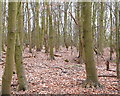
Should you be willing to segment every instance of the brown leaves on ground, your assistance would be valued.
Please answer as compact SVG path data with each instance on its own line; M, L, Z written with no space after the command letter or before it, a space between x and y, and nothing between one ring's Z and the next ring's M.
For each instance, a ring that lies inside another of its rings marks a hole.
M28 48L26 48L24 52L24 56L22 57L27 57L29 58L24 58L24 61L25 71L29 87L29 89L23 92L24 91L21 91L17 92L16 88L18 87L16 86L12 86L12 93L21 94L32 94L36 93L43 94L117 94L119 89L118 86L118 79L115 77L99 77L99 80L100 84L104 86L103 88L97 88L99 89L91 88L82 88L81 84L85 79L86 76L85 71L85 65L83 64L77 64L73 59L78 56L78 54L75 48L73 49L72 50L73 52L71 53L71 49L68 50L68 52L65 48L61 48L61 50L60 51L55 53L55 60L52 61L47 59L49 57L43 50L40 52L36 52L35 54L36 56L34 57L33 58L31 53L28 53ZM97 65L98 75L116 75L116 72L114 71L106 71L106 67L104 59L99 56L95 56L96 63ZM107 47L104 51L103 58L104 56L105 60L109 57L109 50ZM110 69L112 70L116 70L116 67L115 62L110 62ZM17 84L17 78L16 74L14 74L13 79L13 84ZM115 59L115 54L113 55L114 59ZM68 62L65 61L67 60Z

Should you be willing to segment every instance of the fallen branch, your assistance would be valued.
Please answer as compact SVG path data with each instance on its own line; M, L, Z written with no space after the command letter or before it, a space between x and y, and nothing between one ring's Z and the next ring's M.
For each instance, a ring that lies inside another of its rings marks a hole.
M34 57L30 55L29 56L25 56L22 58L29 58Z
M116 77L118 76L112 75L100 75L97 77Z
M4 65L5 63L6 62L2 62L1 64L0 62L0 65Z
M54 54L55 57L62 57L62 55Z
M115 70L110 70L110 69L107 71L111 71L116 72Z
M73 16L71 12L69 12L69 13L73 19L76 25L78 25L78 23L74 17Z

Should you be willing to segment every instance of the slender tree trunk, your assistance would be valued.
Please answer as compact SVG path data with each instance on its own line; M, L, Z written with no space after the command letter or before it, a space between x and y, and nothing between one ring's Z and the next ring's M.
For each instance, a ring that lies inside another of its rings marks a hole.
M83 85L83 87L99 87L100 85L98 81L96 67L96 65L94 61L93 50L93 40L92 33L91 18L91 2L83 2L83 6L81 7L85 7L83 9L83 20L84 18L83 25L84 23L83 28L84 43L85 56L85 60L86 72L86 77L87 75L86 81Z
M43 5L42 14L41 14L42 16L41 29L40 33L41 32L40 36L41 46L40 44L41 48L41 50L44 42L44 38L43 37L45 33L45 26L46 28L45 23L45 5L43 1Z
M27 88L27 84L25 75L24 70L23 63L22 59L23 61L22 56L22 47L20 43L20 41L19 34L16 34L16 39L15 52L15 57L16 69L18 80L19 86L18 91L23 90L24 92Z
M48 7L48 2L45 3L46 7L46 19L45 17L46 21L46 24L44 36L45 48L45 53L48 53L49 48L48 45L48 20L49 22L48 17L49 17L48 10L49 10Z
M120 10L118 10L118 2L115 3L115 20L116 20L116 24L115 25L116 25L116 65L117 65L116 70L117 71L117 78L120 79L120 29L119 29L119 26L120 26ZM119 17L118 17L119 16ZM119 18L119 19L118 19Z
M6 95L10 95L11 93L11 89L10 91L12 77L13 71L14 61L15 47L15 40L16 26L16 22L17 4L16 2L9 2L8 9L9 7L8 12L8 16L9 14L8 21L8 30L7 45L7 49L6 58L6 62L4 72L2 79L2 94L3 96Z
M36 33L36 49L37 51L41 51L42 47L41 41L42 42L40 39L43 38L40 36L43 34L40 34L39 30L40 32L39 27L39 4L40 3L36 2L36 6L35 10L36 10L35 18L36 24L35 22L35 27L36 31L35 29Z
M3 36L2 41L2 51L6 52L5 51L5 37L6 39L5 31L6 29L5 24L6 12L6 1L2 4L4 4L4 8L3 21L3 27L2 38Z
M100 21L100 27L98 41L98 47L100 52L102 53L103 51L103 47L104 43L103 45L104 41L104 36L103 32L104 34L103 25L103 20L104 10L104 6L102 1L101 3L100 16L99 23Z
M18 31L17 31L19 34L21 47L23 50L23 40L24 36L23 27L23 14L22 3L18 3L18 10L19 8L18 13ZM19 0L19 1L20 1L21 0Z
M19 92L21 90L25 91L27 88L27 84L24 71L23 63L22 54L22 49L23 43L22 39L23 41L23 36L20 34L23 32L22 28L23 30L23 25L21 21L24 19L20 17L23 17L21 16L22 14L22 4L20 1L18 4L18 11L19 9L18 18L18 25L17 23L18 27L18 30L16 35L16 39L15 52L15 59L16 69L19 85L19 90L18 88Z
M53 23L52 23L52 14L51 13L52 12L52 5L50 9L50 6L49 6L49 47L50 47L50 58L52 60L56 59L54 58L53 47L55 46L53 45L53 35L55 35L53 34ZM51 10L50 10L51 9Z
M58 12L59 10L58 15L58 19L57 17L58 21L56 22L58 22L57 27L57 41L56 50L59 51L60 47L60 19L61 15L60 10L60 3L58 6Z
M113 53L113 48L112 47L114 47L112 46L112 41L114 40L112 39L113 38L113 29L112 28L113 26L112 26L112 8L110 8L110 21L111 21L111 26L110 26L110 60L112 60L112 53ZM112 4L111 4L112 5ZM112 7L112 6L111 7Z
M67 37L67 14L68 6L68 2L65 2L64 5L64 26L63 30L64 34L64 42L65 46L67 49L68 50Z
M118 54L117 67L117 76L119 80L120 78L120 9L119 12L119 23L118 36Z
M25 30L24 33L24 41L25 47L28 47L28 43L29 45L28 41L29 39L28 38L27 25L27 21L25 20L28 20L27 16L26 12L27 14L27 4L25 2L24 4L23 8L24 7L23 15L24 14L23 18L24 16L23 21L24 21L23 25Z
M79 2L77 4L77 18L79 19L77 19L79 23L78 28L79 26L79 63L83 63L84 59L84 51L83 42L84 44L83 39L83 11L81 7L81 12L79 11L80 9L80 4L83 4ZM81 13L81 14L80 15L80 13Z
M27 20L28 24L28 33L29 37L28 35L29 41L29 52L32 53L32 35L31 37L32 33L31 35L30 24L30 17L29 6L28 8L29 4L28 2L27 5L27 9L28 21Z
M0 62L2 59L2 2L0 0Z
M53 32L54 36L54 40L53 38L55 50L55 52L59 51L57 49L57 44L58 44L57 40L58 36L58 32L56 31L58 31L57 26L58 28L57 17L58 16L53 16L54 20L53 28L55 28L53 30L54 34Z
M96 47L96 23L95 25L96 21L97 17L96 19L97 6L97 4L98 3L94 2L93 9L93 15L92 22L93 20L92 32L94 40L94 42L93 42Z
M36 32L35 27L35 22L36 24L35 15L35 10L34 9L36 8L32 8L33 20L32 18L33 26L31 33L31 39L32 43L31 41L32 45L31 43L32 47L33 48L34 48L36 44L36 34L35 30ZM31 7L35 4L31 2L30 5L31 3Z

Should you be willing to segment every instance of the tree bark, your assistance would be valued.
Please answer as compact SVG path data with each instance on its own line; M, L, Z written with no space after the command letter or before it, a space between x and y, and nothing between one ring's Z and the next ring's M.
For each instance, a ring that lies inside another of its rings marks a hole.
M22 28L23 30L23 26L22 22L23 18L21 18L22 16L21 17L22 13L22 2L19 2L18 5L18 11L19 9L18 17L18 21L17 26L18 24L18 30L16 34L16 38L15 53L15 61L17 76L18 77L19 89L18 88L19 92L21 90L25 91L27 88L27 84L25 75L24 70L23 61L22 56L22 52L23 40L22 42L23 38L23 35L21 35L23 31Z
M81 12L78 10L80 10L79 5L80 7L80 2L78 2L77 5L77 16L79 24L78 26L79 28L79 63L83 63L84 61L84 47L83 44L84 46L83 37L83 11L81 7ZM82 4L82 3L81 2L81 4ZM81 13L81 14L80 15L80 13Z
M32 36L30 28L31 28L30 23L30 17L29 6L28 8L29 4L29 1L27 4L27 9L28 21L27 19L28 25L28 37L29 41L28 39L29 43L29 52L32 53Z
M115 18L116 24L115 22L116 28L116 67L117 65L116 69L117 73L117 78L120 79L120 28L119 30L120 22L120 10L118 10L118 2L116 2L115 5Z
M16 22L17 8L17 3L15 2L9 2L8 9L9 7L8 12L8 16L9 14L8 21L8 30L7 45L6 62L4 72L2 79L2 94L3 96L6 95L10 95L11 91L10 89L11 85L12 76L13 72L14 61L15 47L15 40L16 26Z
M2 2L0 0L0 61L2 61Z
M112 15L112 7L111 9L112 6L110 8L110 19L111 23L110 30L110 60L112 60L113 47L112 49L113 45L112 47L113 42L113 38L112 40L113 36L113 31L112 20L113 22ZM112 5L112 3L110 4Z
M16 39L15 52L15 58L16 70L18 79L19 87L18 86L18 91L23 90L24 92L27 88L27 83L24 71L23 61L21 60L23 60L22 57L22 44L21 46L20 41L19 34L16 34Z
M53 49L54 45L53 44L53 37L54 33L53 35L53 29L52 16L51 11L52 13L52 6L50 7L49 5L49 41L50 53L50 59L52 60L56 59L54 58ZM50 11L50 9L51 9L51 10Z
M100 85L98 81L97 73L96 69L96 65L94 61L93 50L93 40L92 33L91 18L91 2L83 2L83 6L81 7L85 7L83 9L83 20L84 18L83 22L84 26L83 24L83 31L84 43L85 59L86 75L87 77L85 83L84 82L83 87L99 87Z
M64 26L63 30L64 34L64 43L67 50L68 50L67 37L67 14L68 6L68 2L65 2L64 5Z
M40 32L39 27L39 4L40 3L36 2L36 6L35 11L36 9L35 20L36 21L35 24L36 38L36 51L41 51L42 47L42 41L39 39L42 38L42 34L40 34L39 30Z
M102 1L101 3L100 7L101 5L100 14L100 20L99 18L100 26L99 32L98 43L98 47L100 52L102 53L103 52L104 40L104 36L103 32L104 34L103 27L103 20L104 10L104 6Z
M45 53L48 53L49 48L48 45L48 20L49 22L48 17L49 17L48 10L49 10L48 7L48 2L45 3L46 7L46 19L45 17L46 21L46 22L45 26L46 24L44 36L45 48Z

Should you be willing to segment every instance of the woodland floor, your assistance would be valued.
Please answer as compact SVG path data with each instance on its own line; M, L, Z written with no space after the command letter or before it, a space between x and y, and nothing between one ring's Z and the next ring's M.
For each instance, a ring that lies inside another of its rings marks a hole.
M56 56L54 61L50 61L48 58L48 55L44 53L44 49L40 52L34 52L35 57L33 57L31 53L28 52L28 48L26 48L23 55L24 59L25 72L27 79L29 87L28 90L24 91L21 91L17 92L17 81L16 74L13 75L12 86L12 93L15 94L38 94L36 93L43 94L118 94L118 93L120 86L118 83L118 79L115 77L98 77L100 84L103 85L103 88L97 88L99 89L91 88L83 88L81 87L82 81L84 81L86 76L85 73L85 65L76 63L73 59L78 56L78 54L75 48L72 49L72 52L70 48L68 51L64 48L60 48L62 49L60 51L55 53L58 57L57 58ZM116 68L115 59L115 54L113 54L113 61L110 62L110 70L112 71L106 71L106 67L105 63L106 61L109 57L109 48L106 48L104 49L103 58L100 56L95 56L96 63L97 65L97 69L98 75L116 76L116 71L115 73ZM1 79L3 72L4 66L5 65L0 63L0 87L1 85ZM5 54L3 57L3 61L5 58Z

